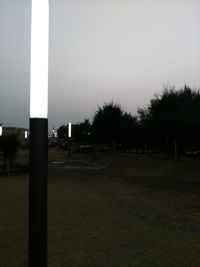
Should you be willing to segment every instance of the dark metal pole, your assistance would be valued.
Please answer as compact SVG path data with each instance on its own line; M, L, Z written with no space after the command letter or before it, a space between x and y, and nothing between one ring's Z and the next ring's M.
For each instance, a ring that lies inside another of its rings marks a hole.
M177 141L175 139L174 144L174 148L175 160L179 159L178 158L177 154L178 156L177 151Z
M48 164L48 119L42 118L30 118L30 153L29 158L30 162L29 185L29 250L28 267L47 267L47 186Z
M71 137L68 137L68 157L71 158Z

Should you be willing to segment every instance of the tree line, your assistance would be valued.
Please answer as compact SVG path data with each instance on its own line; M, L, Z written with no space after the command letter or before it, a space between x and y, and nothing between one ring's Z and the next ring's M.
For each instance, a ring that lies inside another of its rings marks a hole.
M139 108L136 116L123 110L122 106L118 103L110 102L98 107L93 117L91 123L88 118L82 123L73 125L72 132L74 142L80 144L110 144L114 143L122 149L131 149L129 148L141 149L145 151L152 151L169 153L174 153L174 149L177 149L177 153L181 154L188 150L195 150L200 149L200 91L192 89L186 85L183 89L177 90L174 87L164 88L161 94L155 96L150 100L149 105L145 108ZM68 126L62 125L58 130L58 136L61 141L67 141Z

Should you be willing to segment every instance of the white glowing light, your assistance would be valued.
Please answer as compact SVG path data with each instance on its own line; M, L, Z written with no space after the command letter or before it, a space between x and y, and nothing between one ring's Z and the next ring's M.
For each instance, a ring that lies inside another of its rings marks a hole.
M25 131L25 139L29 138L28 137L28 131Z
M69 123L68 126L68 137L71 137L71 123Z
M49 35L49 0L32 0L32 8L31 31L31 60L30 95L30 118L47 118L48 114L48 57Z
M3 128L1 124L0 126L0 136L2 136L3 132Z

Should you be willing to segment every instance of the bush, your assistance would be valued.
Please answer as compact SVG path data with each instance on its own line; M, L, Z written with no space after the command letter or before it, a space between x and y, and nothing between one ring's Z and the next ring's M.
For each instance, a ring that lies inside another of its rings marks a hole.
M20 142L19 144L18 136L16 135L5 135L0 137L0 149L3 153L5 163L7 166L8 170L11 168L13 168L14 163L16 160L17 155L17 151L19 147Z

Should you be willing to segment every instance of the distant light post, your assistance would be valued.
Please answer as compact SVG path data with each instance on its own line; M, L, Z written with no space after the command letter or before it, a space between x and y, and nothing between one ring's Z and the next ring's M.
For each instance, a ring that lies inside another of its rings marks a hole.
M48 61L49 29L49 0L32 0L31 37L31 64L30 87L30 156L29 193L29 230L28 267L47 267L47 175L48 153L48 74Z
M69 121L68 128L68 137L71 138L71 123Z
M3 127L1 122L0 127L0 136L2 136L3 132Z
M55 134L55 130L53 126L52 133L52 143L54 143Z
M28 131L25 131L24 136L27 141L28 135Z
M71 126L72 128L71 124L72 125L70 121L68 124L68 157L71 158Z
M24 133L25 143L26 148L27 147L28 141L28 132L27 129Z

